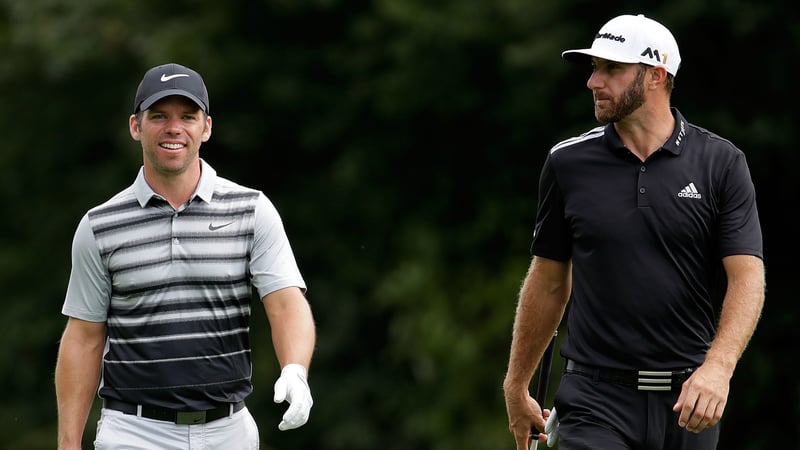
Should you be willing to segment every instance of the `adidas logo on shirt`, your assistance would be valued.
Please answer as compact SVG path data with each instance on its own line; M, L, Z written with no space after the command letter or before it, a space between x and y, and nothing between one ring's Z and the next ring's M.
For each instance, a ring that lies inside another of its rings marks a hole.
M694 198L699 199L703 197L698 191L695 186L693 182L689 182L691 183L678 192L678 197L689 198Z

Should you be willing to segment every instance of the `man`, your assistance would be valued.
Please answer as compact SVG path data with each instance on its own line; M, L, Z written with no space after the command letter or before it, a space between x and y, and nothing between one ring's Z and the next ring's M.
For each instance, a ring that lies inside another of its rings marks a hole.
M541 356L564 314L570 298L566 338L560 349L566 365L554 401L559 423L559 449L620 449L701 450L717 448L720 421L728 398L730 379L760 317L765 292L762 240L754 189L744 154L730 142L687 121L677 109L670 106L670 94L681 61L676 40L664 26L641 15L622 15L607 22L595 36L591 48L563 52L563 58L592 64L587 86L592 92L596 119L605 125L555 145L550 151L541 171L537 217L531 247L532 261L520 291L504 388L510 427L518 450L527 448L532 430L545 431L545 418L551 414L527 390Z
M105 449L259 449L258 428L243 401L252 392L249 326L252 291L259 293L270 324L274 349L283 371L274 386L274 401L291 403L278 428L282 430L300 427L307 422L313 401L306 377L316 339L312 314L305 296L306 286L297 265L278 212L264 194L222 178L199 155L200 146L210 138L212 127L207 90L201 75L189 68L174 63L148 69L139 85L129 123L130 135L142 145L143 165L133 184L101 205L89 210L79 223L73 242L71 275L62 311L68 318L59 349L55 378L59 422L58 449L78 450L95 394L104 400L94 446Z

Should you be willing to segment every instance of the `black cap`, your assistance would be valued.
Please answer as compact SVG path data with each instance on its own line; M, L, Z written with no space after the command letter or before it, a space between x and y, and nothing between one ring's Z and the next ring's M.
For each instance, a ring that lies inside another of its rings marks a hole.
M179 64L170 63L151 68L145 74L137 90L134 105L134 114L149 108L156 102L169 95L180 95L192 99L204 112L209 113L209 102L207 90L201 76L195 71Z

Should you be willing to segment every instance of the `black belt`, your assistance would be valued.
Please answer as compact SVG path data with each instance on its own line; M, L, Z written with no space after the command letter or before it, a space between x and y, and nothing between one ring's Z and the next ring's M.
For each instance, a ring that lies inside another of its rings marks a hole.
M244 401L233 403L224 404L216 408L202 411L181 411L165 408L147 405L139 405L118 400L112 399L104 399L103 403L103 407L121 412L125 414L141 416L146 418L170 422L177 424L204 424L230 415L243 409L245 405ZM141 413L139 413L139 406L141 406Z
M635 386L638 390L653 391L669 391L675 388L680 388L683 382L689 378L695 369L689 368L677 371L629 370L625 370L602 368L578 363L572 360L567 360L565 367L566 372L578 373L589 376L601 381L631 386Z

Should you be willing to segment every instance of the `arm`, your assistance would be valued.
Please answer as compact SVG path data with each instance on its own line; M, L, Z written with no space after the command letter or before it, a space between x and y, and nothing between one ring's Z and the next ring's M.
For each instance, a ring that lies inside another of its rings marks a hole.
M106 327L104 322L91 322L70 318L61 339L55 371L55 383L58 417L58 446L59 450L81 449L81 441L86 423L99 383L103 350L105 345Z
M518 450L526 449L529 442L531 427L544 431L545 422L540 405L530 396L529 386L537 366L546 348L562 318L571 292L571 263L534 257L520 291L514 324L508 369L503 385L510 430L514 435ZM546 440L546 434L540 434L540 440Z
M281 367L291 363L299 364L306 368L310 365L316 339L315 326L310 306L299 288L291 287L278 290L264 296L262 300L272 332L272 339L277 358Z
M723 258L723 263L728 279L727 290L723 301L717 333L706 355L705 361L685 383L673 410L680 413L679 425L693 432L699 432L718 423L721 418L726 405L729 392L729 383L737 363L752 336L760 317L765 299L765 275L763 261L756 256L744 255L736 255Z
M313 401L307 379L307 374L315 344L315 327L310 307L300 289L295 286L278 290L264 296L263 302L272 331L272 339L278 361L282 368L280 376L274 386L274 402L279 403L286 401L290 404L278 426L279 430L285 430L297 428L305 424L309 417Z

